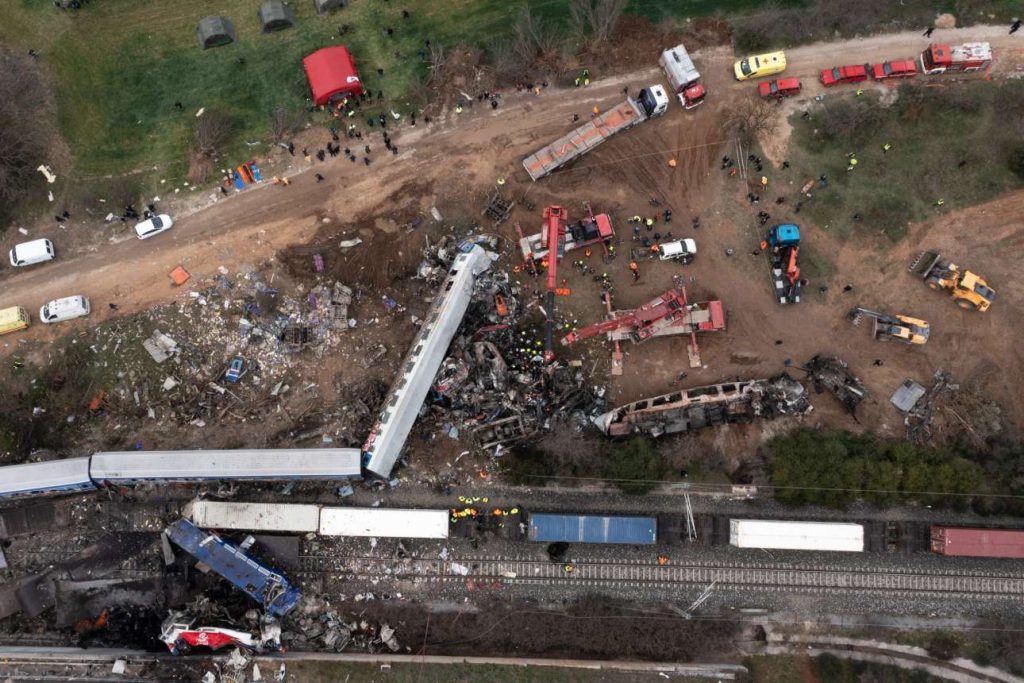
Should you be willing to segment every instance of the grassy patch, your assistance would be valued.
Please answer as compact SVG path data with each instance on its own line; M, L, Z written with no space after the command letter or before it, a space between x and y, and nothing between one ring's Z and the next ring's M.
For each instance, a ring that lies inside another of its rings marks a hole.
M539 667L484 665L426 665L392 664L388 670L382 670L378 664L367 664L300 661L288 664L288 672L309 683L325 683L339 681L351 683L367 683L385 681L392 683L416 683L428 681L439 683L562 683L628 683L639 680L654 680L655 674L642 675L634 673ZM697 679L673 677L673 680L686 681Z
M958 84L947 81L935 89L919 84L901 86L894 101L886 103L872 92L858 98L851 93L829 95L821 106L812 108L811 119L793 116L793 148L790 160L801 176L814 179L825 173L829 182L828 188L817 188L803 210L816 224L841 237L883 235L896 242L904 236L909 222L926 219L940 212L969 206L1022 186L1022 179L1009 169L1009 153L1024 126L1024 85L1015 81L1000 85L978 81ZM855 153L857 163L850 172L848 153ZM886 142L893 146L887 153L882 150Z
M391 3L359 0L327 16L317 16L310 1L292 3L297 18L295 27L265 36L259 30L255 3L247 0L174 0L107 0L91 3L77 11L57 11L49 0L24 0L8 3L0 27L0 41L19 50L38 49L55 76L61 130L70 143L78 174L87 177L157 168L153 174L172 181L182 179L194 112L203 107L231 113L238 130L222 156L238 161L248 155L244 141L264 140L275 108L306 112L308 89L300 62L303 56L322 46L343 43L352 49L367 87L384 92L383 107L409 107L417 85L429 76L424 40L448 47L464 43L487 49L512 33L521 5L497 0L448 0L443 3L418 0ZM730 0L724 3L696 0L664 4L650 0L633 0L627 11L657 20L750 9L758 4L753 0ZM200 52L194 35L198 20L215 13L232 20L239 40L231 45ZM533 2L530 9L547 24L568 24L569 12L565 2ZM570 50L577 37L564 27L558 30ZM342 36L340 30L344 23L352 28Z

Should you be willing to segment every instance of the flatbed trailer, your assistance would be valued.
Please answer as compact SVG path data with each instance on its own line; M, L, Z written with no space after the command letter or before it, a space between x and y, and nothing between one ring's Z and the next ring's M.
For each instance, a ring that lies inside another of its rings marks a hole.
M597 115L571 132L549 144L523 160L523 165L532 180L538 180L590 151L612 136L663 113L667 109L668 98L663 87L659 85L643 89L638 98L628 98L623 102Z

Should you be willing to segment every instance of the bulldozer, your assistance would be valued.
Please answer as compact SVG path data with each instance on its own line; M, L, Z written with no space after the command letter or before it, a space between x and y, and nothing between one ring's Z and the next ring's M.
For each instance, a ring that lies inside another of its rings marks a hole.
M873 319L873 339L884 341L894 340L909 344L922 345L927 342L930 334L930 324L926 321L899 314L894 315L876 312L859 306L851 310L850 315L853 325L859 326L865 317Z
M988 287L987 283L980 275L962 269L936 252L922 251L908 269L924 280L929 288L936 290L948 290L959 307L966 310L987 311L995 297L995 291Z

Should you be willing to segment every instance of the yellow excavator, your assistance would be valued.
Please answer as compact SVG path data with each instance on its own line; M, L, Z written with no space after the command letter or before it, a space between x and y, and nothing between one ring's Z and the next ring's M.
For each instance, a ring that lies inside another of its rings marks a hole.
M885 341L894 340L909 344L920 345L927 343L930 333L930 324L926 321L902 315L896 315L880 313L858 306L851 310L850 315L853 325L859 326L865 316L874 320L873 331L873 337L878 340Z
M930 289L949 291L958 306L966 310L987 311L995 297L995 291L988 287L987 283L981 276L965 270L945 259L938 252L923 251L911 265L909 270L924 280Z

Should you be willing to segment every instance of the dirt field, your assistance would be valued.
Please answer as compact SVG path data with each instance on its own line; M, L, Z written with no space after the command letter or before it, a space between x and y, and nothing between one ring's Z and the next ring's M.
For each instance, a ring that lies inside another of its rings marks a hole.
M674 107L662 118L612 139L573 167L531 184L520 165L522 157L570 129L573 114L616 103L627 85L632 91L661 79L656 68L602 80L580 90L507 93L499 110L472 108L459 116L453 112L392 135L401 154L385 156L378 132L361 141L375 147L370 168L340 158L306 168L301 159L282 151L264 174L294 175L291 187L263 185L223 200L202 191L179 203L174 230L145 243L134 239L119 222L112 227L75 223L69 230L90 234L65 237L60 230L31 228L30 238L52 234L61 255L57 262L16 273L4 268L2 305L21 304L32 310L51 298L81 292L93 298L92 323L188 296L189 286L173 289L166 274L181 263L199 280L223 266L231 270L272 262L287 247L327 236L384 237L343 259L350 267L343 278L351 285L393 259L378 250L412 248L433 206L445 216L445 226L477 221L485 194L499 178L506 178L505 194L534 203L535 211L518 206L500 232L511 239L515 220L529 233L539 229L541 207L559 202L578 218L585 200L612 216L622 239L619 258L604 267L616 285L616 308L638 305L672 286L672 274L683 274L692 300L718 298L725 302L729 322L726 333L700 338L704 368L688 370L684 339L654 340L642 348L626 346L625 375L611 383L611 401L625 402L687 386L777 374L787 359L798 365L817 353L835 353L846 359L873 393L854 422L830 396L816 397L810 421L836 427L902 434L902 420L886 399L906 376L926 384L936 368L945 368L961 379L986 373L985 390L1003 406L1010 421L1019 427L1024 409L1018 386L1024 361L1014 342L1022 334L1021 286L1013 280L1012 255L1020 250L1024 234L1014 221L1024 207L1023 192L912 229L909 238L895 248L875 244L837 243L823 230L803 222L805 245L835 264L835 273L812 277L801 305L783 307L773 302L764 258L752 256L761 234L754 215L761 207L773 214L772 222L794 217L772 205L749 206L746 186L718 170L720 155L732 152L719 122L732 100L749 96L755 85L734 83L728 73L732 56L718 47L697 56L710 92L708 104L690 113ZM906 265L921 248L937 249L985 276L1000 295L989 313L966 313L904 272ZM651 197L674 211L674 223L657 229L698 240L699 256L690 267L667 263L641 264L642 280L633 286L625 255L631 245L628 216L652 214ZM810 84L819 68L831 66L837 53L862 62L919 50L927 43L917 35L895 34L838 44L814 45L788 52L794 73ZM852 328L843 316L856 303L925 318L933 323L933 337L924 349L872 342L866 328ZM574 294L558 301L563 314L585 324L602 316L597 285L565 264L563 271ZM51 328L37 324L27 332L0 340L4 353L31 350L69 330L87 330L87 322L79 321ZM610 349L602 340L593 340L570 352L595 361L585 365L599 383L606 376ZM989 39L997 50L1010 44L1002 27L978 27L965 31L936 31L937 40ZM767 167L769 194L793 196L802 180ZM296 144L317 148L329 140L326 130L311 130ZM395 337L394 363L401 354L401 339L414 331L407 325ZM759 441L772 428L737 432ZM305 170L316 170L326 177L320 184ZM666 163L671 156L681 160L674 172ZM694 232L689 223L698 215L702 226ZM676 375L685 369L689 376L676 386ZM29 238L14 234L2 246ZM856 286L851 294L840 293L847 282ZM380 372L389 381L390 362Z

